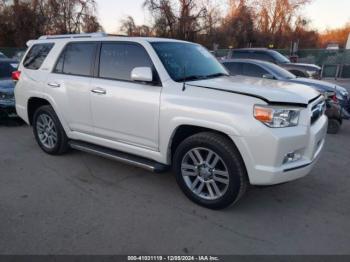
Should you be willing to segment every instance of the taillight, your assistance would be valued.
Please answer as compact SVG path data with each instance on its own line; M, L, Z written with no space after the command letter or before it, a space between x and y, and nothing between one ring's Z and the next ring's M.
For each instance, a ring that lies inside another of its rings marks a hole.
M14 81L18 81L20 78L21 72L19 71L16 71L12 72L12 80Z
M331 98L334 102L338 103L338 99L336 95L333 95Z

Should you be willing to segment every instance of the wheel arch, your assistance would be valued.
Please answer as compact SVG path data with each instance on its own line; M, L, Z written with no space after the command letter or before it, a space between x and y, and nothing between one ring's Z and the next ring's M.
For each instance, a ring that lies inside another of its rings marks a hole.
M170 138L167 150L167 162L171 164L172 163L172 159L176 150L180 143L189 137L199 133L205 132L209 132L221 135L230 140L232 144L234 146L235 146L242 159L244 164L245 164L245 162L241 152L236 144L232 139L232 135L231 137L228 133L219 129L215 129L206 127L199 125L182 124L175 128Z
M43 106L47 105L52 106L50 102L46 99L38 97L30 97L27 104L27 111L29 124L32 125L33 123L33 121L34 115L37 109Z

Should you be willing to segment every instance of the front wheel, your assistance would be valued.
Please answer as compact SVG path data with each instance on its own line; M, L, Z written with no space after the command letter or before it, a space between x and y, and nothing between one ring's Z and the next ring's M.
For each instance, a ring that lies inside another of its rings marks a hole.
M246 190L248 183L246 171L243 161L237 149L234 145L231 140L219 134L211 133L201 133L188 138L179 145L174 155L173 164L178 184L187 197L199 205L212 209L222 209L236 202L242 197Z

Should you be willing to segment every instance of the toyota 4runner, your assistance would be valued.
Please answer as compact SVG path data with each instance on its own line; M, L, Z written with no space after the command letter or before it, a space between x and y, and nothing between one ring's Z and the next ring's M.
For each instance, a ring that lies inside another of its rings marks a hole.
M76 149L132 164L158 173L172 167L180 187L191 200L208 208L217 209L223 208L239 200L249 185L274 185L301 178L310 172L319 157L325 142L327 127L324 98L317 91L296 84L244 77L231 77L221 64L204 48L197 44L167 39L145 38L108 37L102 34L44 36L28 43L28 49L14 77L17 82L15 90L16 108L18 115L33 127L35 138L42 150L49 154L58 155L65 153L70 148Z

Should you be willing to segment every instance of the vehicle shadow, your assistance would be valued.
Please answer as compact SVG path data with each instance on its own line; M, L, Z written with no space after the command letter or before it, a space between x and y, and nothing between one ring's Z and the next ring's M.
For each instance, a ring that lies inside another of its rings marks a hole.
M16 127L23 126L25 124L23 120L19 118L0 118L0 127Z

